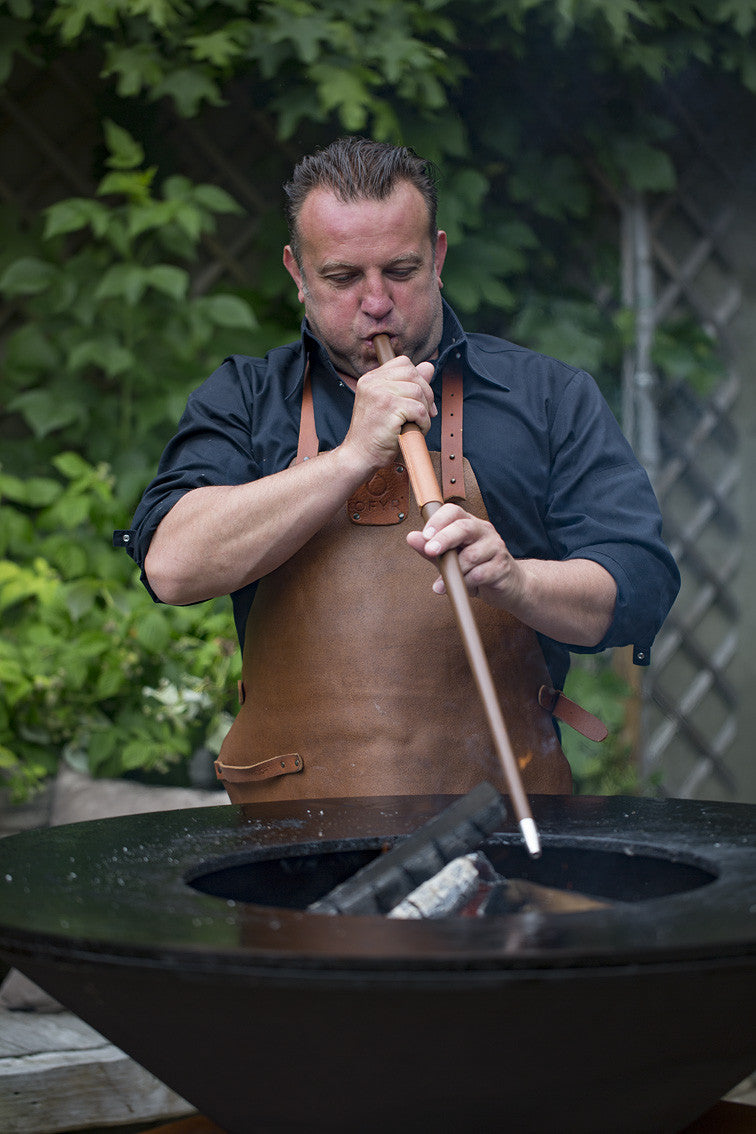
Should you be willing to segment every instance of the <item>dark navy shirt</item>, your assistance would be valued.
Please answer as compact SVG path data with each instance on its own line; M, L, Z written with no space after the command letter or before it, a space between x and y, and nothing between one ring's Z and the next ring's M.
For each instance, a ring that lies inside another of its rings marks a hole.
M561 688L569 666L569 651L590 652L633 643L637 663L647 663L651 645L680 588L678 570L661 537L661 516L650 484L593 379L583 371L489 335L466 334L445 303L443 332L433 385L440 402L440 374L452 352L462 357L464 374L464 453L475 472L489 517L514 556L558 560L585 558L599 562L617 581L617 601L613 621L604 639L590 650L539 636L554 683ZM265 359L231 356L191 395L177 431L164 452L156 478L148 487L133 519L129 551L142 568L154 530L183 493L200 486L242 484L288 468L297 451L304 368L310 354L316 425L321 451L340 445L350 424L354 398L305 324L300 341L272 350ZM232 594L236 625L241 645L255 583ZM440 414L433 419L427 439L430 450L440 450Z

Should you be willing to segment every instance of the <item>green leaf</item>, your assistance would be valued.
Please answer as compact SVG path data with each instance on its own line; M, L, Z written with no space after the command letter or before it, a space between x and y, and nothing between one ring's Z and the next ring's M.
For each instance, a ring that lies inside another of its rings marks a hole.
M106 62L102 72L103 77L117 76L117 94L123 98L132 98L144 88L154 87L164 75L164 63L159 52L152 43L139 43L121 46L110 42L106 47Z
M370 102L370 88L373 82L373 77L367 68L357 65L349 69L318 63L311 68L311 75L317 87L318 98L323 109L327 114L337 109L344 126L351 131L357 131L363 128L367 119L368 109Z
M59 269L54 265L37 257L27 256L12 262L0 276L0 291L4 292L9 297L38 294L50 288L59 276Z
M85 615L91 612L97 599L98 586L96 582L85 580L80 580L65 586L63 593L63 599L67 610L73 622L78 622Z
M42 438L81 419L81 407L69 400L62 399L57 392L43 389L35 389L21 393L9 401L8 407L11 411L20 413L37 438Z
M170 631L167 617L158 609L152 609L139 622L136 628L136 637L140 644L151 653L161 653L167 646L170 639Z
M61 495L61 487L59 483L51 478L39 477L18 478L0 474L0 494L6 498L31 507L39 507L46 506Z
M151 229L160 228L174 220L176 215L176 207L174 203L169 201L155 201L150 199L142 203L134 204L129 211L128 222L128 234L132 239Z
M717 17L719 21L724 22L731 21L739 36L748 37L756 24L756 11L752 0L719 0L717 7Z
M103 196L111 194L122 195L139 204L149 200L150 188L156 171L153 167L147 170L129 171L116 171L105 176L97 187L97 194Z
M79 577L84 574L87 566L87 555L81 543L71 541L70 536L57 531L53 536L49 537L42 542L40 550L48 560L53 568L57 570L65 580L71 580Z
M58 454L54 457L52 462L56 469L65 477L71 481L87 477L92 473L92 466L89 464L76 452L69 451Z
M59 27L62 40L69 43L79 38L88 20L101 27L115 27L119 16L118 6L111 0L58 0L49 21L50 27Z
M199 184L193 188L194 201L214 213L234 213L238 214L244 211L231 195L219 186L208 184Z
M128 305L133 306L139 303L149 283L149 269L144 268L137 264L125 263L112 265L104 274L95 291L95 299L100 300L110 298L123 299Z
M95 688L95 694L99 700L107 700L114 697L122 690L125 678L123 673L115 668L107 668L99 672Z
M615 139L612 149L621 171L625 174L629 186L639 192L649 191L654 192L670 191L676 186L676 173L671 159L667 153L638 138Z
M26 20L32 17L33 11L33 5L32 0L4 0L4 4L8 9L13 17L18 20Z
M68 358L68 370L74 374L88 366L94 366L103 371L112 378L130 370L135 364L135 355L112 336L104 336L100 338L84 340L72 349Z
M149 285L162 293L179 302L186 297L189 286L189 276L187 272L175 266L166 264L158 264L146 269L146 277Z
M229 294L217 294L203 299L199 302L204 310L215 324L222 327L255 329L256 325L256 320L248 304L237 296Z
M145 15L156 28L164 29L177 22L182 10L186 6L179 0L129 0L129 7L133 16Z
M333 33L333 26L322 13L307 14L313 8L309 5L300 5L296 14L286 10L286 6L268 4L266 8L270 18L266 38L270 44L284 43L292 45L295 57L304 64L313 64L320 54L320 43L329 42Z
M258 30L250 20L236 20L228 23L223 27L205 34L187 37L185 41L191 52L193 58L199 62L206 62L218 69L226 69L240 57Z
M144 151L142 145L137 141L123 128L109 119L105 119L103 123L106 141L110 155L105 162L110 168L118 170L134 170L144 161Z
M45 239L49 239L58 235L72 233L90 225L96 235L101 236L107 228L108 210L99 202L85 198L68 198L45 209Z
M194 116L198 113L202 103L217 106L225 105L215 82L206 74L186 68L179 68L166 75L164 79L153 88L151 96L154 101L164 97L172 98L180 115L189 118Z
M10 336L6 343L6 367L8 372L15 370L30 373L43 371L47 374L53 373L60 365L59 344L56 336L51 335L47 329L39 326L36 322L28 322Z
M19 760L11 750L4 745L0 744L0 768L8 770L18 766ZM2 680L2 673L0 670L0 680Z
M187 234L194 243L201 237L203 229L203 217L201 211L194 205L187 203L179 206L176 211L176 221Z

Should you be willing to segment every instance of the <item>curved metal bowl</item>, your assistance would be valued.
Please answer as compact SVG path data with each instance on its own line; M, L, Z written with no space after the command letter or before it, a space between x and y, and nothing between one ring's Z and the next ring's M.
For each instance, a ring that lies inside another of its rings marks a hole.
M83 823L13 836L0 842L0 953L232 1134L269 1131L494 1130L633 1133L677 1131L702 1113L756 1066L756 808L747 805L612 798L533 798L544 857L535 867L520 850L516 824L492 837L484 847L500 868L593 893L611 903L604 909L564 914L529 913L487 918L400 922L374 917L329 917L307 913L304 906L396 838L412 831L449 803L448 797L393 797L205 808Z

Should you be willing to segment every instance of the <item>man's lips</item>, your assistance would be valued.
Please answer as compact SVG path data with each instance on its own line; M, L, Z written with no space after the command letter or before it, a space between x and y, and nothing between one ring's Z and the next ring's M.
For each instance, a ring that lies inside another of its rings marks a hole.
M363 341L371 348L372 353L375 353L374 340L378 335L386 335L389 339L393 348L397 341L396 333L386 330L380 329L370 333Z

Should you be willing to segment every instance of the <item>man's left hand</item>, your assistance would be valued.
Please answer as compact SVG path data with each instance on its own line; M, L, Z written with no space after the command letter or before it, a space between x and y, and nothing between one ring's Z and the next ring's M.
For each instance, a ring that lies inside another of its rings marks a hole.
M508 609L517 605L523 584L521 568L509 552L505 543L489 521L477 518L455 504L445 504L434 513L421 532L413 531L408 534L407 541L412 548L432 562L451 549L456 549L461 570L468 590L472 596L482 598L491 604ZM443 581L439 576L432 588L439 594L446 593Z
M494 606L505 609L536 630L558 641L577 646L594 647L605 637L613 617L617 593L615 579L595 560L579 558L562 561L514 558L491 523L473 516L457 505L444 503L426 523L422 531L410 532L407 536L408 545L432 562L449 550L456 549L462 574L470 594ZM446 588L439 577L432 585L435 592L442 595Z

